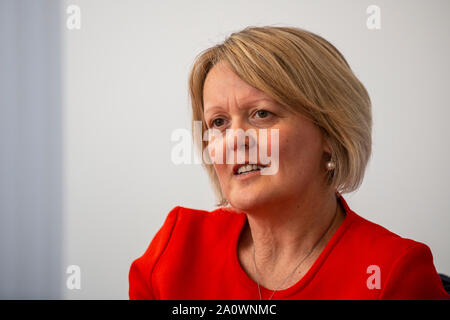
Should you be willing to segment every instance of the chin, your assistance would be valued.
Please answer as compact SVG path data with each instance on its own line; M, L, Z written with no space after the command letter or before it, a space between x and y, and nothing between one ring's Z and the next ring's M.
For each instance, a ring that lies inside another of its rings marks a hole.
M256 209L265 205L267 197L262 195L256 196L255 194L251 195L245 195L241 194L234 195L236 196L230 198L230 204L235 208L241 211L245 211L252 210Z

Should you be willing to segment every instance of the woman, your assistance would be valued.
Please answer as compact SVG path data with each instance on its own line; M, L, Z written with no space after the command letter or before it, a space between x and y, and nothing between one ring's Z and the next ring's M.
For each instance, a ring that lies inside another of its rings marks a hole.
M360 186L371 152L371 104L367 91L355 76L344 58L334 46L319 36L301 29L285 27L249 27L228 37L224 42L205 51L196 59L190 75L189 84L194 121L201 121L204 132L216 132L200 144L200 152L208 151L204 163L219 199L219 208L210 212L177 206L171 212L143 255L132 263L129 275L130 299L449 299L434 266L431 251L425 244L401 237L361 217L351 210L341 194L355 190ZM262 162L260 152L270 150L270 162ZM255 162L250 162L250 152L256 148L259 152ZM262 140L263 129L276 134ZM227 134L238 132L257 132L243 136ZM238 153L244 154L245 162L237 162ZM275 169L268 175L268 168Z

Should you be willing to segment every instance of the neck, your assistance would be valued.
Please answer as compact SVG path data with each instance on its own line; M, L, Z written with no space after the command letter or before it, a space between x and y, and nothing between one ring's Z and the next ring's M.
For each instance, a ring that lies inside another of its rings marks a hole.
M245 211L249 222L245 227L243 238L244 245L248 247L254 246L256 261L268 271L273 271L279 266L288 266L307 254L317 243L327 229L330 228L317 247L318 249L324 246L345 217L345 213L333 191L329 190L314 197L306 193L301 196L291 200L279 201L275 204L271 204Z

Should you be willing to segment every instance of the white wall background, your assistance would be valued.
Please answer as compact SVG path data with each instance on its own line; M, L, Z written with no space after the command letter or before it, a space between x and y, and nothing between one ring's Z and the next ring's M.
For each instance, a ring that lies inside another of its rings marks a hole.
M206 174L199 165L173 165L170 160L172 130L191 127L187 90L188 72L196 54L221 40L230 33L250 25L287 25L305 28L325 37L339 49L368 90L373 103L373 153L363 185L357 193L344 195L351 208L360 215L401 235L428 244L432 250L438 272L450 274L450 201L449 194L450 168L447 163L450 156L449 132L447 126L450 115L447 96L450 70L449 1L389 1L385 0L307 1L268 0L248 1L164 1L126 0L109 1L65 0L64 7L74 3L81 8L81 30L64 30L64 154L64 266L75 264L82 268L82 290L64 290L65 299L128 298L128 271L132 261L143 253L171 208L177 205L202 209L213 209L214 199ZM376 3L381 9L381 30L368 30L366 26L366 7Z

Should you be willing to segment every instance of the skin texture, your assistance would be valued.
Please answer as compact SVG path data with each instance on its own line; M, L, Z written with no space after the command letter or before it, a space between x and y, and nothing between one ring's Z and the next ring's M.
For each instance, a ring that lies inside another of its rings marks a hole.
M334 190L326 185L326 163L330 157L330 149L326 139L321 130L308 119L285 109L263 92L251 86L238 77L225 62L221 62L213 67L208 74L204 86L204 115L208 128L215 128L225 133L225 129L255 129L259 138L259 129L279 129L279 167L277 173L272 175L258 175L246 180L237 180L233 173L233 163L214 164L223 194L234 208L247 214L248 221L240 236L238 246L238 255L240 264L249 277L264 287L271 290L288 288L300 280L313 264L333 234L345 218L345 211L338 202ZM331 223L331 228L310 256L282 286L278 288L324 233ZM269 133L267 145L256 144L258 148L266 147L270 150L272 142ZM224 156L229 147L223 139L221 144ZM255 257L258 273L255 272L253 260L253 245L255 249ZM249 161L248 144L243 149Z

